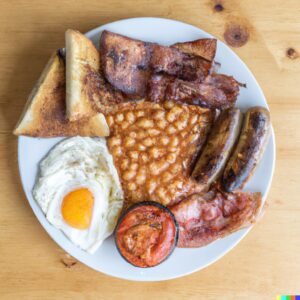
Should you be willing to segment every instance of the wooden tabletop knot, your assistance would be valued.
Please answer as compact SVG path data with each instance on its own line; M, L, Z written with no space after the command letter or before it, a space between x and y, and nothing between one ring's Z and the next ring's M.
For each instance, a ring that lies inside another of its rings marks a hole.
M220 3L216 3L218 4L215 4L214 9L216 12L220 12L224 10L224 6Z
M298 58L299 57L299 53L293 48L291 48L291 47L287 49L286 52L286 56L291 59L293 60Z
M227 44L233 47L240 47L244 45L248 42L250 34L249 35L249 31L247 27L243 25L231 23L227 25L224 34L224 38Z

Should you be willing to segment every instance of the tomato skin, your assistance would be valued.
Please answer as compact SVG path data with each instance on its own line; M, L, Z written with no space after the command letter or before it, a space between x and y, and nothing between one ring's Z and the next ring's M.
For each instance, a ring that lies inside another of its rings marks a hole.
M173 251L177 245L179 228L176 220L173 214L164 206L158 203L150 201L145 201L134 205L124 212L120 218L115 230L115 240L117 248L122 257L128 262L137 267L145 268L155 266L166 260Z

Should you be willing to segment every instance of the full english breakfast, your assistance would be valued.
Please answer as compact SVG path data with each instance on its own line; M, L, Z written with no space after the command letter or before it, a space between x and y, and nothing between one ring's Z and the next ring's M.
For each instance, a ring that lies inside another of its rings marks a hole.
M113 234L116 246L121 256L134 266L144 268L156 266L168 258L176 247L187 248L202 247L256 222L263 210L264 203L260 192L248 192L242 190L253 174L261 159L268 141L271 126L269 112L265 107L252 106L244 113L235 105L241 89L248 88L231 75L216 73L215 62L217 40L208 38L178 43L168 46L138 40L105 30L100 35L98 48L80 32L68 29L65 35L65 48L59 49L53 54L28 98L24 111L15 129L14 134L41 138L68 137L54 147L40 163L35 185L32 194L51 225L62 231L73 244L92 254L98 249L106 238Z

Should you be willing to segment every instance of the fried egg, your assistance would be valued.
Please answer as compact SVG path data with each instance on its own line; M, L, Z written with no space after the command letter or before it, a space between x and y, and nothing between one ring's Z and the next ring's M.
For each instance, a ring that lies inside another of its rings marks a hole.
M112 234L123 205L123 193L116 169L113 163L113 159L107 148L105 138L92 138L74 137L65 140L55 146L43 160L40 164L40 170L37 181L33 190L33 196L41 208L49 222L64 233L73 243L89 253L94 253L108 236Z

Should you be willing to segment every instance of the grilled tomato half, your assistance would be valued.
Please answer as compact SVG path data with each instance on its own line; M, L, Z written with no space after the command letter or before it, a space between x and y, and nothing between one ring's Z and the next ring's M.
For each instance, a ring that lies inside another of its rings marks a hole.
M137 267L146 268L156 266L165 260L173 251L177 244L178 238L178 225L174 216L167 207L155 202L149 201L141 202L130 207L120 218L115 230L115 240L117 248L122 257L128 262Z

